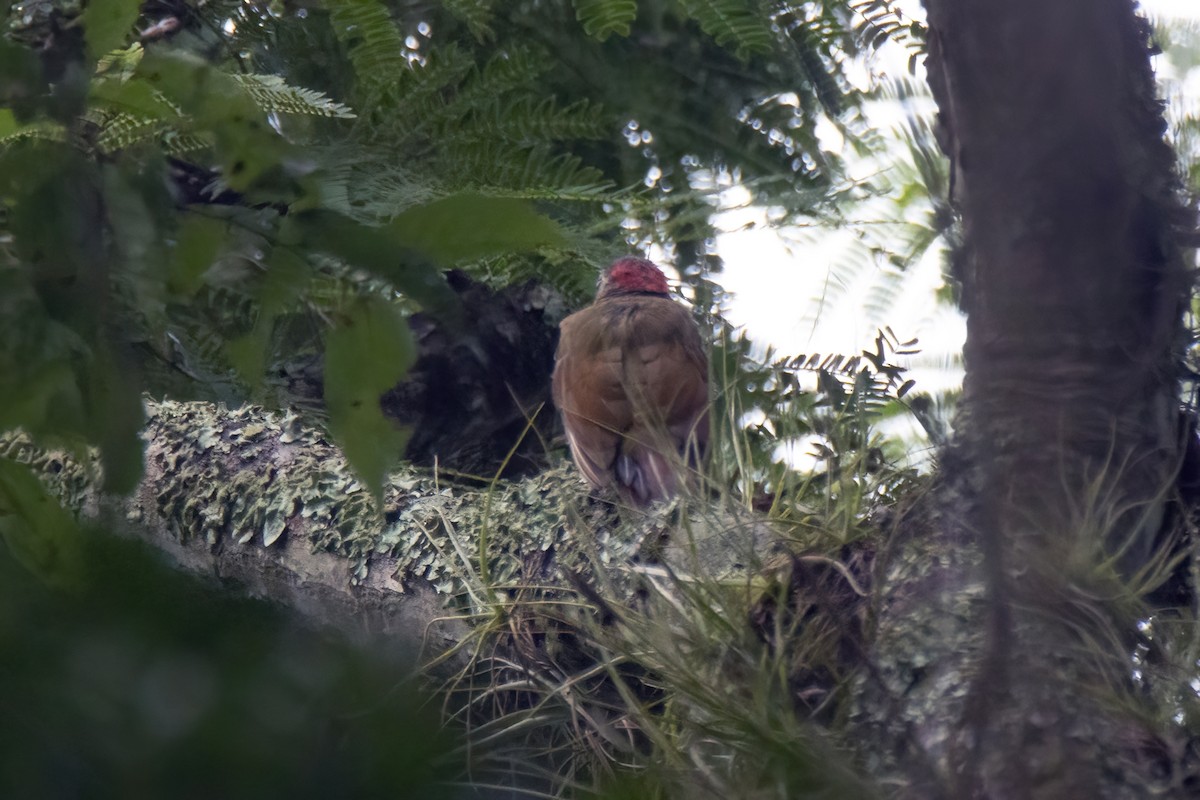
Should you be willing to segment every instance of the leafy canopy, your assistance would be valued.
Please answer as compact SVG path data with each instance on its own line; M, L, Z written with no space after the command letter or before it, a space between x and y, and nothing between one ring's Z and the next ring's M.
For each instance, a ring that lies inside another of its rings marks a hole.
M403 316L420 307L454 326L458 305L441 272L453 266L498 285L534 277L578 300L587 294L597 267L628 248L658 244L673 254L701 309L713 299L701 276L719 267L705 244L713 236L709 174L734 174L757 194L797 212L812 212L829 202L842 166L816 143L815 124L825 118L853 135L858 95L842 73L845 56L876 41L888 16L886 3L859 3L866 16L843 4L761 4L755 0L634 0L397 2L334 0L319 10L232 2L140 4L133 0L24 0L9 7L0 58L0 429L17 429L79 449L99 446L109 488L128 491L140 476L141 392L241 401L253 397L286 403L280 375L297 355L325 352L329 426L376 493L402 440L370 398L402 375L413 354Z

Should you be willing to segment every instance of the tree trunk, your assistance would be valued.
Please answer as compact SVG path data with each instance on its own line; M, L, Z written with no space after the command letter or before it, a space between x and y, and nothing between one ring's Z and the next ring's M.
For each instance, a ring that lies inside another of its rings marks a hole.
M929 12L929 74L939 109L940 139L952 159L954 198L962 214L965 243L957 264L968 325L964 390L954 447L943 464L941 508L935 531L913 531L893 563L881 599L876 654L882 680L864 694L865 707L892 721L889 752L914 797L1077 798L1144 796L1151 763L1141 756L1162 744L1151 725L1119 710L1129 698L1132 640L1139 598L1156 578L1156 544L1183 450L1176 376L1187 278L1175 228L1184 219L1150 67L1147 30L1127 0L924 0ZM914 748L925 768L922 776L912 772Z

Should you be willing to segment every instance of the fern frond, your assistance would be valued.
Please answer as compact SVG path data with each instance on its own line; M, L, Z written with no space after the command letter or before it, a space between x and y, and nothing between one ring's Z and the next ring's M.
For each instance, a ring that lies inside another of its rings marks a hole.
M169 156L181 156L209 149L215 144L210 134L194 134L170 129L163 132L162 139L162 144L165 154Z
M350 108L329 98L321 92L288 85L278 75L245 74L233 76L235 81L243 88L248 96L263 110L269 112L348 119L354 118L355 114Z
M822 108L832 117L840 115L845 105L842 98L848 92L839 82L837 77L838 71L828 66L818 48L822 39L806 26L797 26L790 31L789 39L794 45L801 72L809 83Z
M95 70L96 76L105 76L116 77L121 80L127 80L141 62L144 50L140 43L134 43L127 48L110 51L98 59Z
M489 60L483 69L475 72L465 80L448 108L454 116L461 116L480 105L485 105L505 93L534 85L539 77L552 68L553 63L545 52L531 47L516 47Z
M604 42L613 33L626 37L629 33L631 24L636 18L638 9L636 0L573 0L577 18L588 35Z
M881 264L873 274L871 283L861 301L861 306L869 323L880 324L896 311L897 301L905 287L907 273L901 268L893 264Z
M745 60L754 55L762 55L771 51L775 37L767 16L754 0L676 0L684 13L698 23L703 31L713 38L719 45L733 50L738 57Z
M534 187L523 189L494 189L481 192L487 196L504 197L514 199L542 201L561 203L616 203L620 198L620 193L614 190L614 185L610 180L596 183L557 187ZM599 224L604 230L612 226L612 220L606 220Z
M160 119L118 112L91 111L85 116L99 127L99 133L96 139L96 145L101 153L113 153L145 142L158 140L164 132L170 128L169 123Z
M67 136L66 128L59 124L47 121L38 121L17 128L0 136L0 148L8 147L18 142L28 140L36 140L61 142L66 140Z
M567 153L555 153L545 146L527 147L500 142L469 142L460 147L450 146L440 155L444 168L452 183L461 183L474 187L501 187L515 189L543 189L548 186L591 186L605 183L604 174L595 168L584 166L580 157Z
M876 50L886 41L893 41L906 49L914 56L921 54L924 50L925 27L911 18L907 18L904 12L896 6L894 0L851 0L849 7L857 16L859 21L854 26L854 36L857 46Z
M324 204L363 222L374 223L388 221L412 206L429 203L446 193L432 184L428 176L411 170L389 158L381 157L377 159L350 161L344 160L332 162L325 172L330 188L321 190ZM337 190L340 185L340 194L334 194Z
M425 62L406 69L404 80L399 83L394 112L385 119L393 129L389 131L381 130L379 134L393 140L416 136L428 130L438 122L452 115L446 112L447 101L445 97L447 91L459 85L475 66L471 55L451 43L430 53ZM466 112L454 112L459 115Z
M337 37L345 47L359 80L358 105L364 108L384 100L392 88L410 68L404 40L385 6L376 0L330 0L330 21Z
M504 104L498 101L476 111L467 129L461 132L462 136L479 139L490 138L531 145L559 141L603 139L608 134L609 120L607 114L583 100L564 108L558 106L551 97L537 103L528 97L514 103ZM455 137L454 133L447 132L447 140Z
M494 16L494 0L444 0L443 4L450 13L465 23L473 36L480 42L494 38L494 31L492 27Z

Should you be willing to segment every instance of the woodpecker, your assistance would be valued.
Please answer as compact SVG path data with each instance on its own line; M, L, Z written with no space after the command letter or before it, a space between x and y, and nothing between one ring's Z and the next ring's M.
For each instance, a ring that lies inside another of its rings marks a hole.
M653 263L635 256L618 259L602 275L594 304L562 320L552 384L554 402L561 413L573 459L588 483L597 488L614 485L623 498L639 506L675 495L679 487L681 471L698 465L708 442L708 362L699 329L688 309L670 298L666 277Z

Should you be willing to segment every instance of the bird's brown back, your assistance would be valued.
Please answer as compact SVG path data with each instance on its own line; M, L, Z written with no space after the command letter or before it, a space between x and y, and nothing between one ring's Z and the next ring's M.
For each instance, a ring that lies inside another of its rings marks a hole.
M630 453L640 448L681 453L690 439L701 452L708 441L707 359L697 326L686 308L664 296L619 294L605 297L563 321L553 382L554 400L563 416L575 461L591 484L599 486L614 482L613 472L620 449Z

